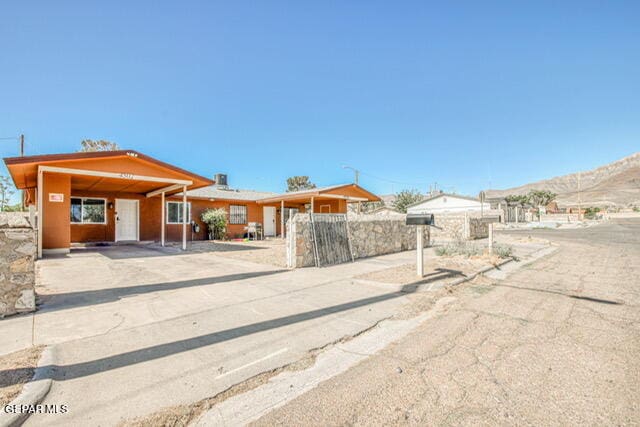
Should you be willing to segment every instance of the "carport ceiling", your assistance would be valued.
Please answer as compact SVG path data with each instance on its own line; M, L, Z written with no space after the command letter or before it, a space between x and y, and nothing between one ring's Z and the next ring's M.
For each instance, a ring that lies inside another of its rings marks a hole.
M145 194L161 188L167 187L168 183L151 182L123 179L89 176L71 175L71 189L78 191L105 192L124 193L123 192ZM182 190L179 189L167 192L167 195L178 193Z

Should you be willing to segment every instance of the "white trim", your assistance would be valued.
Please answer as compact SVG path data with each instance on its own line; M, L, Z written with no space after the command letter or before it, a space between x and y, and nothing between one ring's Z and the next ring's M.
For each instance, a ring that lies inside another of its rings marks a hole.
M175 190L182 188L182 184L177 184L166 187L146 193L146 197L149 198L149 197L153 197L162 193L163 193Z
M48 166L39 166L39 170L46 172L60 173L77 175L93 176L128 180L133 180L164 183L188 185L192 185L193 181L147 176L124 173L120 173L99 171L79 169L68 168Z
M71 208L71 199L79 199L83 201L88 199L95 200L104 200L104 222L84 222L83 218L82 205L81 206L81 216L82 222L72 222L70 217L69 220L70 224L75 225L108 225L107 214L108 209L107 208L108 202L107 198L99 197L92 197L74 196L70 196L69 198L70 210Z
M323 204L325 205L320 205L320 213L331 213L331 205L329 204ZM323 212L323 207L327 207L329 208L328 212Z
M184 221L170 222L169 219L169 212L168 205L171 203L182 205L183 201L170 200L165 202L166 205L165 224L177 225L181 225ZM191 220L191 202L187 202L188 208L188 217L189 223Z
M134 241L139 241L140 227L140 201L137 199L131 199L115 198L115 209L116 217L118 214L118 200L135 201L136 203L136 218L137 222L136 227L136 237ZM132 241L130 240L118 240L118 233L117 229L118 225L118 221L116 219L114 229L114 242L123 241Z

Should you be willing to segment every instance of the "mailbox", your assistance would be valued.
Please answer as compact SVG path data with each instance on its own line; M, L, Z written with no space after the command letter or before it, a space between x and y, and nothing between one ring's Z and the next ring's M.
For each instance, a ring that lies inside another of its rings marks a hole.
M434 215L426 213L424 214L406 214L406 225L434 225Z

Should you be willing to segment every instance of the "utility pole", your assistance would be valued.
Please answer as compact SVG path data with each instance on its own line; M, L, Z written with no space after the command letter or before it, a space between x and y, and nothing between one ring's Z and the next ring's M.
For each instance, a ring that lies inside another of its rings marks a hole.
M578 172L578 220L581 221L582 219L581 204L581 172Z
M341 167L344 169L349 169L354 171L354 181L355 185L358 185L359 183L359 177L360 171L350 166L344 165ZM358 202L357 209L357 213L360 214L361 212L361 202Z

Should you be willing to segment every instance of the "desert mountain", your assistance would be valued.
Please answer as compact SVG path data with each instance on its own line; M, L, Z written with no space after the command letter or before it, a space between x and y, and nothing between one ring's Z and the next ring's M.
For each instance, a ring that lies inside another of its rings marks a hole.
M485 190L488 198L501 198L512 194L517 195L525 194L532 190L547 190L558 194L556 201L562 206L576 206L581 196L583 206L640 206L640 152L589 171L575 173L540 181L504 190ZM580 179L580 195L578 182Z

